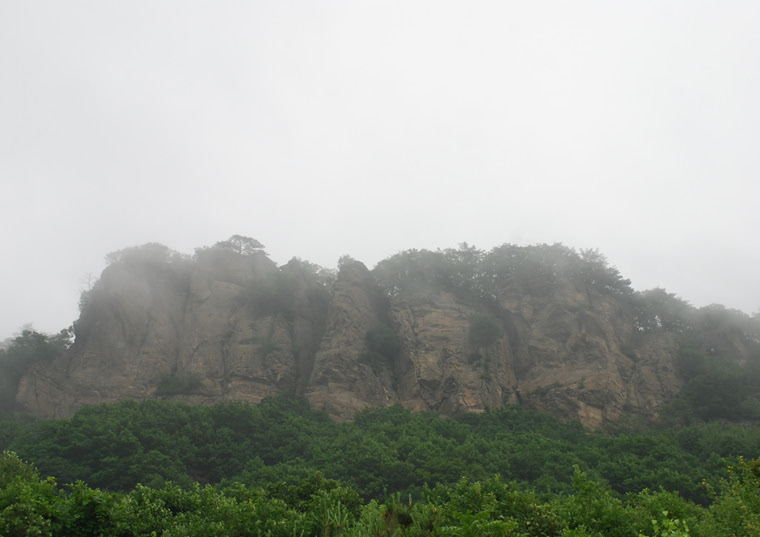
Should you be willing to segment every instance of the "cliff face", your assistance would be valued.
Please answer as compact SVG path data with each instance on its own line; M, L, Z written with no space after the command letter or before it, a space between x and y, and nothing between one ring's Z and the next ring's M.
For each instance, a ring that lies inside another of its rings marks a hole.
M142 247L109 265L94 288L84 297L74 345L58 361L36 364L19 382L16 409L47 417L68 417L80 406L129 398L138 399L167 397L201 405L235 399L257 402L264 397L287 392L301 396L338 419L348 419L365 406L386 406L397 402L415 409L451 414L517 403L595 427L629 414L655 419L661 406L676 395L681 385L677 361L680 337L677 330L644 330L630 302L594 282L552 273L546 281L527 276L493 277L475 293L451 276L443 286L424 278L419 283L407 269L392 286L379 269L371 273L361 262L345 262L334 281L326 281L312 265L294 260L280 269L261 252L244 255L220 248L202 250L192 259L179 257L166 249ZM377 345L368 339L373 330L381 336Z

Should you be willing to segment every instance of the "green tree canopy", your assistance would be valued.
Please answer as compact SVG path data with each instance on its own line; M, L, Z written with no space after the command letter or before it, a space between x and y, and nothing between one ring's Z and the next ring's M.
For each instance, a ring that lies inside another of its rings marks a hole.
M249 237L236 234L224 241L217 242L214 247L222 248L230 250L241 255L253 255L259 253L263 253L264 245L256 239Z

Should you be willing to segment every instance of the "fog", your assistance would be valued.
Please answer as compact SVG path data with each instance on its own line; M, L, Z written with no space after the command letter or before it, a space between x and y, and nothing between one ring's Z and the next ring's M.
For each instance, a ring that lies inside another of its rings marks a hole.
M31 321L37 329L55 333L76 319L79 292L104 268L108 252L153 241L187 254L237 233L257 238L278 264L295 256L332 268L345 253L369 265L407 248L448 248L465 241L487 251L500 244L562 243L575 248L598 248L638 290L661 286L697 306L718 303L750 313L760 308L760 250L757 246L760 151L760 5L756 2L541 2L339 2L251 2L3 2L0 6L0 172L4 204L0 213L0 340Z

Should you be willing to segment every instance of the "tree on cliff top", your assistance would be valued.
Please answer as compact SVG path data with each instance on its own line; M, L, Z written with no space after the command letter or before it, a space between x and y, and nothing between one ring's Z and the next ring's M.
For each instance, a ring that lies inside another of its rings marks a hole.
M120 264L145 267L166 265L172 263L185 263L189 260L188 256L175 251L160 243L147 243L140 246L130 247L126 248L107 254L105 258L107 264L110 265Z
M35 363L54 360L62 354L72 343L74 332L72 327L61 330L57 335L43 334L33 330L26 329L9 343L6 348L0 349L0 410L9 410L13 408L19 381L28 368Z
M236 234L232 236L227 240L218 242L213 246L230 250L241 255L252 255L258 253L263 253L264 245L256 239Z

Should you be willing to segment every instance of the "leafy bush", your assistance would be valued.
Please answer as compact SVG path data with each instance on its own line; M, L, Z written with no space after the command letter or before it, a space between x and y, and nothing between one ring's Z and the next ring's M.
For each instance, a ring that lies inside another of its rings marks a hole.
M652 535L655 537L687 537L690 535L688 526L685 522L677 518L668 518L668 511L664 511L661 513L663 518L661 522L655 519L651 520L653 531ZM639 533L639 537L648 537L642 533Z

